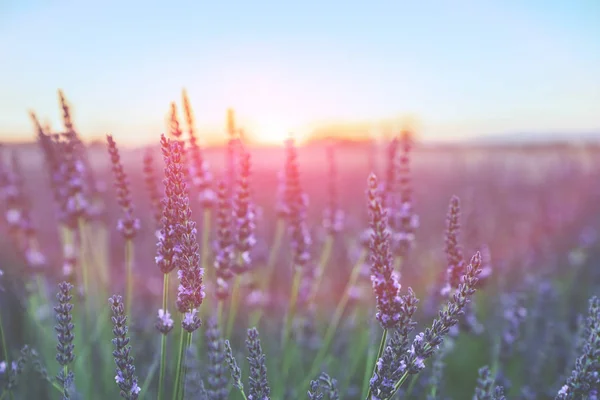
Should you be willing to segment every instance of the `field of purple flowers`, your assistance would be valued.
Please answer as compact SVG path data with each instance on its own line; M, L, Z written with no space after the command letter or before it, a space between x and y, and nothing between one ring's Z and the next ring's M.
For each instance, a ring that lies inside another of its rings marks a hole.
M243 142L232 111L227 114L227 145L222 148L203 148L185 92L180 110L172 104L169 130L147 149L124 149L109 135L103 148L84 144L63 93L59 93L63 125L58 131L42 126L32 112L34 146L3 146L0 170L0 399L207 399L367 399L519 399L597 399L600 388L600 198L600 150L592 146L501 148L431 147L415 142L410 131L402 130L386 143L295 145L292 137L279 148L254 148Z

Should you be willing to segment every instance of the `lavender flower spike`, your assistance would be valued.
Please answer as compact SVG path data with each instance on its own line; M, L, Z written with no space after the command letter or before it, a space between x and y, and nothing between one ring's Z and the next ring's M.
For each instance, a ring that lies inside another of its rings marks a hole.
M600 298L595 296L589 300L589 310L586 323L585 334L586 341L583 348L583 354L576 360L575 367L566 383L561 389L556 397L556 400L571 400L583 398L591 398L592 393L598 390L600 382Z
M130 339L126 336L128 329L126 323L127 318L125 314L124 305L121 296L115 295L109 299L111 306L112 313L113 333L115 337L112 342L115 347L113 354L117 366L115 379L120 389L121 397L127 400L136 400L141 389L138 385L137 377L135 375L135 367L133 364L134 359L131 356L131 347L129 344Z
M390 329L397 325L402 317L402 300L399 294L400 286L394 274L390 249L390 234L387 213L383 205L382 195L379 189L376 176L372 173L368 179L368 189L367 193L371 227L373 231L370 244L371 272L371 281L376 298L378 311L376 317L383 329Z
M54 309L56 315L57 323L55 329L58 335L58 340L56 360L63 367L56 378L62 384L64 397L68 399L70 395L68 390L72 385L74 380L74 376L73 372L68 370L68 365L74 361L74 343L74 333L73 335L74 325L72 322L72 314L73 304L71 303L72 297L71 290L73 289L73 285L67 282L62 282L59 286L59 290L57 297L59 303Z
M250 252L256 243L256 239L254 235L255 227L255 223L254 206L251 200L250 180L251 170L251 160L250 153L245 149L241 149L240 160L240 168L238 180L238 186L234 200L235 223L237 255L238 255L235 266L235 272L239 274L248 271L251 263Z
M118 220L118 229L123 235L125 239L133 239L140 228L140 223L139 219L133 217L133 208L128 178L124 170L116 143L111 135L107 135L108 151L110 156L115 182L115 187L117 191L117 200L119 205L124 213L124 217Z
M246 344L249 354L248 359L250 366L250 372L248 400L270 400L270 388L268 382L266 364L266 357L262 350L259 337L259 333L256 328L248 329Z
M178 287L177 306L178 310L185 315L181 325L188 331L192 332L200 326L200 321L196 315L197 309L202 303L205 296L203 288L203 278L204 270L201 265L197 235L196 223L192 219L189 197L183 171L182 145L177 141L166 140L163 134L161 141L166 166L165 171L165 187L166 201L164 213L165 225L163 229L164 233L169 235L169 242L159 243L159 250L162 245L171 256L169 268L178 267L178 276L180 283ZM166 261L159 259L157 256L157 261Z

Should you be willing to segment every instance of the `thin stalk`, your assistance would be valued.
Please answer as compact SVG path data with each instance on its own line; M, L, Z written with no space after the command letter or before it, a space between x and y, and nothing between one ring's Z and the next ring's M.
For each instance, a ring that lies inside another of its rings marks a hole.
M364 372L363 377L362 388L361 392L362 396L365 396L367 391L370 391L369 386L371 375L372 366L376 361L375 356L375 352L373 347L369 345L367 354L367 361ZM369 344L371 341L369 337Z
M224 305L224 301L222 300L218 300L217 309L217 326L221 327L222 325L223 313Z
M290 357L289 356L290 352L288 348L288 341L292 326L293 320L295 315L298 295L302 274L302 270L296 267L292 284L289 308L287 315L282 338L283 360L283 378L286 379L289 368Z
M226 337L229 338L231 334L239 303L239 295L241 280L241 276L238 274L236 274L233 285L231 296L231 300L230 307L228 315L226 333Z
M409 398L411 394L418 379L418 374L417 374L412 377L406 392L406 397Z
M172 400L179 400L178 394L179 395L182 383L182 376L183 365L185 358L185 344L187 341L187 336L190 334L181 327L180 331L179 344L179 349L178 360L176 366L175 382L173 390Z
M342 298L340 299L330 323L324 336L323 343L314 359L306 381L303 387L307 385L312 377L316 375L319 371L320 365L324 358L334 337L350 297L351 288L354 286L360 274L361 268L367 253L364 249L353 267L351 273L349 280L343 292Z
M126 284L125 307L126 313L131 319L131 311L133 295L133 274L134 252L134 247L132 239L127 239L125 245L125 257L126 279Z
M376 365L377 361L381 356L385 347L385 345L387 338L388 330L384 328L383 332L378 352L376 357L373 361L373 366L371 374L372 377L375 373ZM370 385L367 393L366 400L370 400L369 399L371 395L371 390Z
M309 298L309 302L312 302L315 298L318 292L318 290L323 278L324 272L330 258L333 246L335 237L333 234L328 234L325 241L324 246L322 250L320 259L317 267L316 276L313 286L312 286Z
M269 290L271 281L273 277L275 266L285 231L285 221L282 217L278 217L275 234L267 262L265 274L262 287L265 292ZM264 307L261 307L254 312L251 318L252 323L251 326L258 326L264 312Z
M160 367L159 377L158 396L158 400L163 400L164 381L166 366L166 349L167 335L161 333L161 344ZM163 274L163 291L162 308L165 313L167 309L167 304L169 289L169 274Z
M206 207L203 211L203 228L201 250L201 265L206 268L208 261L208 257L210 249L210 240L211 218L211 209Z
M269 255L266 269L265 284L265 288L269 288L270 282L272 278L273 272L279 253L285 231L285 221L282 217L278 217L277 222L275 234L271 249Z
M189 349L191 345L193 333L187 332L186 333L184 351L182 373L180 388L179 393L178 399L185 400L185 390L187 370L187 349Z
M356 349L356 352L352 352L352 356L350 360L348 369L349 373L345 374L344 380L340 385L340 393L346 393L350 380L353 378L360 364L362 357L359 356L363 354L363 351L367 350L369 346L369 334L368 330L363 330L360 340Z
M80 248L80 261L82 274L82 278L86 305L86 309L89 315L89 308L90 298L89 285L88 266L85 258L87 254L86 251L86 242L85 238L86 226L83 216L78 218L78 223L80 238L79 242Z
M140 399L144 398L148 391L148 389L152 381L158 367L159 362L160 362L158 358L155 357L155 358L152 364L149 369L148 373L141 388L141 393L139 397Z
M6 342L4 330L3 325L2 314L0 311L0 342L2 345L2 360L6 360L8 366L9 365L10 367L10 361L8 358L8 349L6 345Z

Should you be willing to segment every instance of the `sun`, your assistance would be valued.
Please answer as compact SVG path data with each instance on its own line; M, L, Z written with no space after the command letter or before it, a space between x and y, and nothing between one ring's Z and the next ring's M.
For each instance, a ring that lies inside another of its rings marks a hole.
M252 135L253 139L262 144L282 144L285 140L289 138L292 131L289 125L275 119L269 119L256 123L254 128L252 131Z

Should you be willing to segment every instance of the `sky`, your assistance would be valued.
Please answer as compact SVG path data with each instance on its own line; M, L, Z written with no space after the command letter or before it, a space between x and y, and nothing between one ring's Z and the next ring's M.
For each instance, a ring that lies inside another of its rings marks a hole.
M410 115L417 119L422 138L451 139L519 132L600 132L600 0L422 0L345 0L307 0L291 2L268 0L238 1L120 1L0 0L0 140L32 138L34 133L27 112L31 109L58 129L60 118L56 90L61 87L74 107L75 124L86 137L99 137L111 132L117 140L133 144L152 141L165 129L165 118L171 101L180 101L183 87L188 91L199 127L207 132L223 131L226 107L234 107L240 122L251 133L263 132L265 138L285 137L290 130L301 134L320 124L343 121L365 121L377 126L378 121Z

